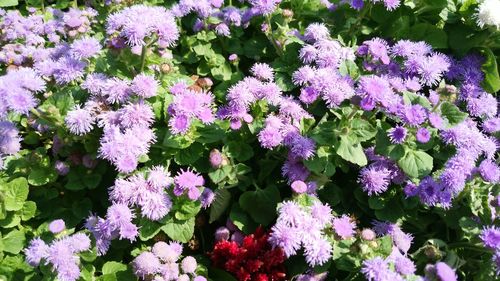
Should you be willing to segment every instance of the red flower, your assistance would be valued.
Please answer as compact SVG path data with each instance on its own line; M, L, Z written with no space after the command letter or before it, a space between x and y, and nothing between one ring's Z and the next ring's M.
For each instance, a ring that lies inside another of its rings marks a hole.
M223 240L216 243L212 252L209 254L214 266L225 270L233 274L240 281L279 281L286 280L285 268L283 264L285 256L282 250L278 248L273 249L267 240L269 235L260 226L253 234L246 236L243 240L242 245L238 245L236 242Z

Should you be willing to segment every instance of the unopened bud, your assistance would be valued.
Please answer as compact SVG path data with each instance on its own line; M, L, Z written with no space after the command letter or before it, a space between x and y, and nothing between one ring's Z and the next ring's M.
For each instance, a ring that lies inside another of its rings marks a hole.
M165 74L171 73L170 72L172 69L170 65L166 63L164 64L162 64L160 68L161 72Z
M213 85L213 81L209 78L201 78L197 80L197 84L201 87L206 89L211 87Z
M370 241L374 240L376 237L376 235L374 231L370 229L363 229L361 233L361 237L363 240Z
M293 15L293 11L289 9L283 9L283 13L282 11L284 17L288 18L292 18L294 14Z

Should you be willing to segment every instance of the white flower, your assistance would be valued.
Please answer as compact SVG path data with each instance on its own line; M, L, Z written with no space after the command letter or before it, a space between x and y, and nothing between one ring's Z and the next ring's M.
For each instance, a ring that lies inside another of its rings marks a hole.
M494 26L498 29L500 29L500 0L484 0L479 6L475 15L477 20L478 25L482 28L486 26Z

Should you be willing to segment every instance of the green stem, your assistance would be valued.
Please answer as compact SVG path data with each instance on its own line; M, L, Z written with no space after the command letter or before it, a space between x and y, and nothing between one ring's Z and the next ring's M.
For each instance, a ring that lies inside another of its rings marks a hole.
M144 69L145 65L146 58L147 46L148 45L144 45L142 48L141 53L141 59L140 72L142 73Z
M45 14L45 9L44 0L41 0L41 9L43 14Z
M74 8L78 8L78 1L77 0L73 0L73 6Z
M276 51L279 56L281 56L283 55L283 51L278 45L276 42L276 37L275 39L274 33L272 27L271 19L271 15L267 15L266 17L266 21L270 30L268 34L268 37Z
M203 252L206 252L205 244L205 240L203 232L201 228L197 229L199 230L201 241Z
M232 0L229 0L229 6L232 6Z

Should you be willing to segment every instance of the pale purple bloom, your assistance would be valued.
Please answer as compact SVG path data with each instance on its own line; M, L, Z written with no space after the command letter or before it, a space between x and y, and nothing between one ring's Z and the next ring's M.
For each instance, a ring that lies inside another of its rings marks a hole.
M64 220L60 219L58 219L51 222L48 227L50 232L56 234L61 232L66 229Z
M334 218L332 223L335 233L343 239L347 239L352 237L354 235L354 231L356 227L355 223L351 221L351 218L346 215L342 215L341 217L335 218Z
M379 166L370 166L368 167L364 167L361 171L359 176L358 181L361 185L364 191L368 193L369 196L376 194L376 195L382 193L386 191L390 183L390 172L387 168Z
M84 37L86 38L81 38L76 40L71 44L70 55L74 58L79 60L83 59L87 59L92 57L98 54L102 47L101 46L98 40L92 37Z
M376 237L376 235L374 231L370 229L363 229L361 233L361 237L363 240L370 241L374 240Z
M157 92L158 87L158 83L153 76L145 74L138 74L132 81L132 83L130 88L132 92L143 98L149 98L155 96Z
M67 126L71 133L78 135L83 135L89 132L93 129L93 125L95 121L95 117L87 110L77 105L74 109L68 112L65 121Z
M144 278L148 275L151 275L159 272L160 270L161 264L157 257L153 254L150 252L145 251L138 256L133 260L132 265L135 274L139 277Z
M38 266L40 263L42 259L46 259L48 256L49 246L42 240L38 237L30 241L28 247L24 249L24 253L26 256L26 260L29 265L34 266Z
M500 249L500 229L495 226L490 226L485 228L484 228L481 233L480 237L486 247L492 249L492 250L496 250Z
M418 142L422 143L426 143L430 140L431 136L429 130L428 130L425 128L419 128L416 133L416 138Z
M274 76L273 70L268 64L262 63L256 63L252 66L251 70L252 74L256 77L264 81L268 81L273 80Z
M186 256L181 262L181 268L184 273L194 273L197 267L197 264L196 259L195 259L191 256Z
M217 228L214 235L215 235L215 240L218 241L229 240L230 234L231 234L228 228L224 227L220 227L218 228Z

